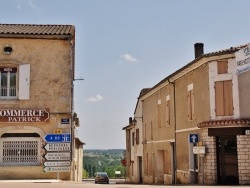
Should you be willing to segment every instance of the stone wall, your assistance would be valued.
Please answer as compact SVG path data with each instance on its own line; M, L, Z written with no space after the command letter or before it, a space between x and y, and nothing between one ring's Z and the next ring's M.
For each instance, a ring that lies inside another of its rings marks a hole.
M207 129L203 129L202 136L202 141L206 148L206 153L204 159L204 184L216 184L217 182L217 172L216 153L216 141L215 137L212 137L208 136L208 131ZM199 182L202 182L202 177L200 173L199 176Z
M239 180L239 184L242 185L250 184L250 135L238 135L237 138L237 143L238 161L238 166Z

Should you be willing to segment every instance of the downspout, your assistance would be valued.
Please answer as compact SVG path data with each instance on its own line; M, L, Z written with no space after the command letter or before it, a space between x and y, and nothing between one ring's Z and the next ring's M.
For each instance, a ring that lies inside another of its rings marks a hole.
M71 117L71 130L70 128L71 136L71 170L72 176L71 176L73 181L75 181L75 141L74 118L74 81L74 63L75 59L74 54L74 38L70 37L72 38L69 38L70 46L71 46L70 51L71 71L71 99L70 103Z
M173 171L173 175L174 177L172 179L172 184L175 184L176 186L177 182L176 174L177 170L176 172L177 167L177 163L176 148L176 98L175 83L170 81L171 80L168 80L170 84L174 85L173 86L173 90L174 106L174 142L171 143L173 151L173 167L172 165Z

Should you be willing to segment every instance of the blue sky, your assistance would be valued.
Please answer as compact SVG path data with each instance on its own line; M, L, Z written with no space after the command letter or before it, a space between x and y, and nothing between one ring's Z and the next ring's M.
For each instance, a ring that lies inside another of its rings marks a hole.
M249 43L250 27L248 23L250 0L209 0L205 1L197 0L0 0L0 23L20 24L71 24L76 26L76 78L83 78L85 81L75 81L75 109L82 125L78 129L79 138L86 143L83 149L106 149L125 148L125 132L121 129L128 125L128 118L133 115L138 96L141 89L153 86L170 74L182 67L194 59L194 43L199 42L204 43L204 49L205 53L226 49L231 47Z

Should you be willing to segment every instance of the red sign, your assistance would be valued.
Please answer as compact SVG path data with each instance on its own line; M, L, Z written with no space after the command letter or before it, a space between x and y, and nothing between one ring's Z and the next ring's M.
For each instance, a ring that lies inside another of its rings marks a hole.
M121 162L122 165L125 166L126 166L126 159L122 159Z
M35 122L39 122L44 123L49 121L49 109L0 109L0 124L1 122L16 123Z

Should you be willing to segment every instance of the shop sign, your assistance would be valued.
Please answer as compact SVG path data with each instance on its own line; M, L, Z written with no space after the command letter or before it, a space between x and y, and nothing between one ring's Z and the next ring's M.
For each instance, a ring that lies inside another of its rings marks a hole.
M205 146L194 146L193 149L193 153L196 154L205 154Z
M250 135L250 130L245 130L245 135Z
M235 53L237 69L237 74L239 74L250 70L250 45L247 46L236 52Z
M47 109L0 109L0 124L1 122L14 123L25 123L30 122L39 123L45 123L49 122L49 109L45 108Z

